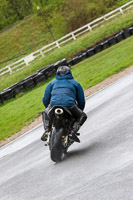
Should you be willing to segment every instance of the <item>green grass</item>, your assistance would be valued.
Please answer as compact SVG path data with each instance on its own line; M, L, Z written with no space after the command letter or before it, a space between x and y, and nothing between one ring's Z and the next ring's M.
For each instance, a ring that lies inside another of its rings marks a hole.
M14 57L23 53L29 54L30 52L34 51L48 43L52 42L51 38L50 40L50 35L46 29L45 25L42 19L37 19L34 15L26 17L22 22L17 23L9 30L1 34L0 35L0 62L1 62L10 58ZM9 61L11 62L7 62L6 65L10 63L15 61ZM4 67L2 66L4 65L0 65L0 68Z
M28 76L34 73L41 68L47 65L55 62L65 57L65 58L69 59L73 57L75 54L100 41L104 39L103 38L113 34L120 30L133 24L133 9L127 13L116 18L113 18L112 20L105 23L100 27L96 28L95 30L90 33L90 32L82 36L75 41L72 41L65 45L60 48L48 53L45 58L41 58L32 62L29 66L24 69L9 76L10 75L2 76L0 78L0 91L23 79Z
M132 65L133 65L133 54L131 53L133 50L133 45L130 44L133 43L133 35L132 37L124 41L123 42L111 47L111 48L100 53L91 58L84 61L83 60L83 64L81 63L72 68L74 72L73 73L75 77L76 75L76 80L82 83L83 88L86 89L91 87L95 85L114 74Z
M86 89L102 81L108 77L132 65L133 65L133 53L132 55L133 49L133 36L125 40L100 53L99 53L92 57L87 59L76 65L72 67L72 71L75 79L80 82L84 89ZM34 89L21 96L6 102L0 107L0 140L1 140L10 136L21 129L24 125L30 123L33 119L39 115L39 114L44 108L42 104L42 98L45 88L49 82L47 82L39 85ZM52 79L48 80L51 81Z
M41 101L44 91L45 88L48 82L43 85L44 86L39 87L39 86L31 91L27 92L24 96L18 97L16 99L8 101L4 105L0 107L0 140L1 140L10 136L14 133L20 130L25 125L29 124L32 120L33 119L38 116L40 112L44 109Z

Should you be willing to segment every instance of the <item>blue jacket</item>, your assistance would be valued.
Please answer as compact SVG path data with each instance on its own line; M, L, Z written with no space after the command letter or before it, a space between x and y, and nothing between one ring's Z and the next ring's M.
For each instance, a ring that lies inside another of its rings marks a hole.
M85 101L84 94L83 90L81 86L78 82L74 80L73 76L70 74L66 75L62 75L64 76L56 75L56 79L51 82L46 88L45 93L43 97L43 103L46 108L49 104L53 106L67 106L65 107L73 106L77 101L78 107L82 110L83 110L85 106Z

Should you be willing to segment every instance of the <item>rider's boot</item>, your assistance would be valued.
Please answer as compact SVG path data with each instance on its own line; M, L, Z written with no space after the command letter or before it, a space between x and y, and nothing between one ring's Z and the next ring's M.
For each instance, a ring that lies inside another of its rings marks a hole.
M80 141L76 134L77 134L77 132L80 128L80 126L78 122L75 122L73 126L73 128L70 134L69 135L72 140L76 142L79 142L80 144Z
M45 128L45 131L42 136L41 139L43 141L47 141L47 140L50 130L48 127L46 130Z

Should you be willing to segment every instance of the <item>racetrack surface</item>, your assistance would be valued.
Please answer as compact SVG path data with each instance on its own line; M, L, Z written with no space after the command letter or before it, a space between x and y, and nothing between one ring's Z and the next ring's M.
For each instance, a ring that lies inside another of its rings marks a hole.
M123 78L99 92L87 98L85 111L88 116L87 122L83 126L80 131L81 135L80 138L81 142L80 144L76 143L70 147L66 159L61 162L56 164L50 160L48 147L45 147L43 142L39 139L43 131L42 125L28 133L11 143L0 149L0 200L81 200L133 200L133 72L131 74Z

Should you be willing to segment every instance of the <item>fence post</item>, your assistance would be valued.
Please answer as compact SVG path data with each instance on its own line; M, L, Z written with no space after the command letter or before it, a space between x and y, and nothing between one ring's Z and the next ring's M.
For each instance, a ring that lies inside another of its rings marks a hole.
M120 9L120 13L123 14L124 14L124 13L121 7Z
M29 65L28 61L24 59L25 64L28 66Z
M88 23L88 28L91 32L92 30L92 29L90 25Z
M59 49L60 47L58 40L57 42L56 40L56 45Z
M76 39L76 38L73 32L71 33L72 35L72 37L75 41Z
M11 75L13 73L11 67L9 65L8 69Z
M106 15L105 17L104 15L104 20L107 21Z
M43 58L45 56L43 52L41 51L43 50L40 50L40 54L41 54Z

